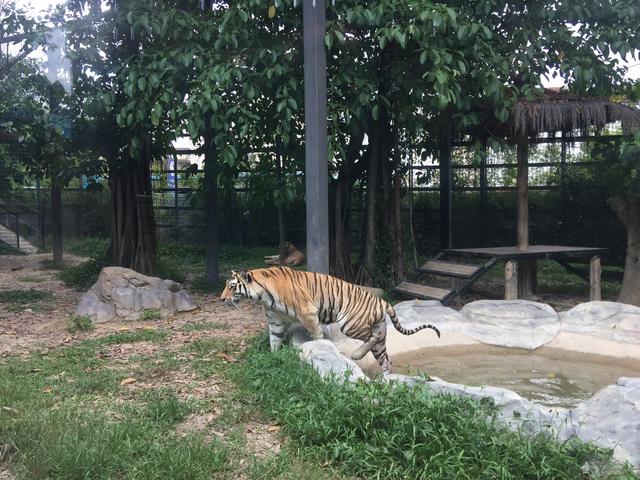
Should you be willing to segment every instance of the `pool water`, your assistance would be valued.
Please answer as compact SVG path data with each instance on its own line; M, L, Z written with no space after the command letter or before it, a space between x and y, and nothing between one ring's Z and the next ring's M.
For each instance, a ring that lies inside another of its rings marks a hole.
M606 356L571 352L564 350L543 347L534 351L481 345L430 348L410 354L397 355L392 359L395 373L412 374L425 373L450 382L474 386L493 386L506 388L542 405L571 408L591 396L603 387L616 382L619 377L640 377L640 361L633 359L623 359Z

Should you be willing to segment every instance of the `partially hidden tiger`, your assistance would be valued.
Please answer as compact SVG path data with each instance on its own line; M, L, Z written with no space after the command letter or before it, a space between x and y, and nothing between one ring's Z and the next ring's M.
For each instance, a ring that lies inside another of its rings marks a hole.
M344 334L364 342L361 346L352 353L352 359L360 360L370 351L381 367L384 375L391 373L391 365L386 348L386 315L388 315L395 328L404 335L410 335L427 328L432 329L440 337L439 329L430 324L425 324L413 329L406 329L400 323L393 307L383 299L358 286L329 275L296 270L285 267L273 267L231 273L220 298L225 302L235 304L245 297L263 303L268 323L271 350L276 350L282 345L289 324L296 321L301 322L314 340L323 338L322 324L336 323Z

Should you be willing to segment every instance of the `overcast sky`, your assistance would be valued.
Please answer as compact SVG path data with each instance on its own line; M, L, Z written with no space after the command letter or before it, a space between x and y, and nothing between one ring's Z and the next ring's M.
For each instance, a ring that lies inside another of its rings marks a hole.
M64 2L64 0L17 0L17 4L20 6L25 6L35 11L45 10L52 5L56 5ZM640 62L632 61L629 66L627 77L636 79L640 78ZM562 81L558 78L548 80L543 79L543 83L547 86L555 87L556 86L562 86Z

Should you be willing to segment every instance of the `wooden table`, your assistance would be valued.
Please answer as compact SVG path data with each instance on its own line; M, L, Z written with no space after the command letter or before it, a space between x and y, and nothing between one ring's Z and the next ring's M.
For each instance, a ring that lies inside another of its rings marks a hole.
M457 255L465 255L486 258L496 258L505 261L505 300L518 299L518 261L526 260L535 261L539 259L549 259L557 261L562 264L570 259L585 258L590 258L589 280L590 288L590 301L601 300L601 258L608 250L604 248L581 247L550 245L531 245L526 249L520 250L513 246L478 248L450 249L445 252Z

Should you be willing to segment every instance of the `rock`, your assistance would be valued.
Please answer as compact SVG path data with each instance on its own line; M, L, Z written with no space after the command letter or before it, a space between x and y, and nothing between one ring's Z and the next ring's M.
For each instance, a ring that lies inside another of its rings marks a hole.
M559 331L560 323L560 317L550 305L524 300L503 301L497 300L480 300L465 305L460 312L465 318L463 329L464 333L484 343L500 346L533 349L537 348L553 340Z
M640 466L640 378L631 378L623 377L618 379L616 384L605 387L589 399L581 403L571 411L569 417L570 423L562 433L562 437L576 436L586 442L593 442L603 447L613 449L614 457L620 460L627 460L636 467Z
M418 300L411 300L398 303L393 307L400 320L401 325L408 329L412 329L424 324L429 323L434 325L442 332L456 332L461 330L461 325L465 320L464 316L459 312L451 308L443 306L439 301L433 300L428 301ZM395 329L388 318L387 323L388 329Z
M107 322L117 317L122 319L133 320L138 319L144 310L153 310L165 315L181 312L194 310L197 306L180 284L172 281L143 275L132 270L120 267L104 267L96 283L81 298L75 313L82 316L88 315L97 323Z
M356 363L342 355L334 343L328 340L315 340L304 343L299 347L301 360L302 360L312 365L322 378L326 378L333 375L338 379L342 379L352 381L367 381L367 377Z
M561 331L575 333L586 334L604 339L636 344L640 344L640 307L616 302L595 301L580 304L570 310L560 314L561 322Z

